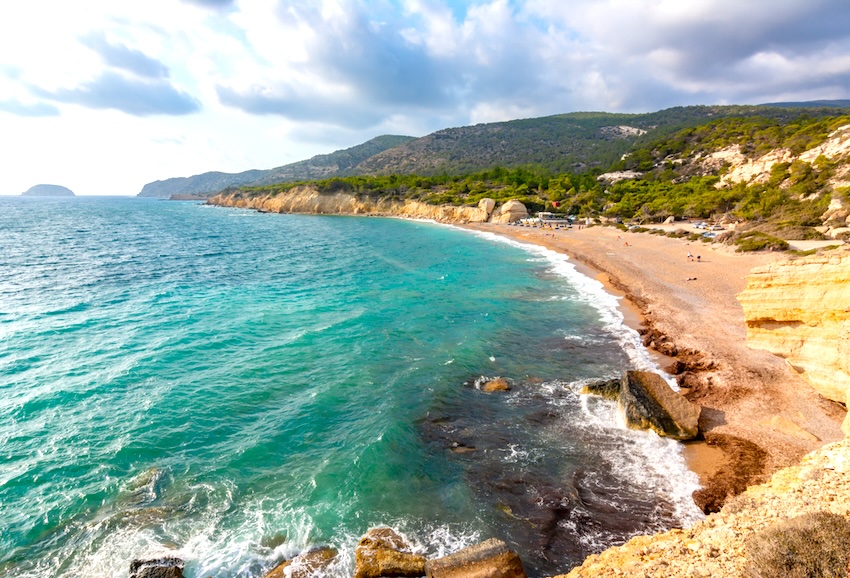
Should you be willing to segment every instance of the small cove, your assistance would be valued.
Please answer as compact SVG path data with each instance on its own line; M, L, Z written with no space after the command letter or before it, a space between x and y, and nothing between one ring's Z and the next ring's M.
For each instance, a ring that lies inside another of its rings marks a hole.
M8 576L125 576L131 558L168 551L187 560L186 576L258 576L276 561L315 545L331 544L343 550L337 573L349 576L355 540L372 525L390 524L402 530L432 556L495 534L520 551L532 576L565 570L585 555L630 536L692 521L698 516L688 498L696 484L674 443L619 427L612 405L576 394L584 380L615 375L624 368L649 363L636 335L625 327L615 299L559 255L434 224L384 219L276 215L137 199L0 200L4 205L0 371L0 443L9 466L0 479L0 499L9 515L3 522L0 567ZM469 384L482 375L509 377L515 387L505 394L484 394ZM475 450L457 453L455 443Z

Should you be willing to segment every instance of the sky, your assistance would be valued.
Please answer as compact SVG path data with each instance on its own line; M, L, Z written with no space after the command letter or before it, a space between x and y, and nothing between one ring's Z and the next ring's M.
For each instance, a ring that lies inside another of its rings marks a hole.
M270 168L356 145L382 134L424 135L443 128L577 111L646 112L690 104L752 104L781 101L850 98L850 10L846 0L282 0L146 0L142 2L107 0L16 0L0 6L0 194L18 194L38 183L63 184L79 195L136 195L147 182L217 170L227 172Z

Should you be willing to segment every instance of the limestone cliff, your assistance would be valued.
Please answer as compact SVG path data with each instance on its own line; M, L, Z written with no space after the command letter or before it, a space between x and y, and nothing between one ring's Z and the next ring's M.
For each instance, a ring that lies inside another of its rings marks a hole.
M489 221L508 222L527 216L526 207L517 201L509 201L497 208L493 199L482 199L477 206L433 205L410 199L378 198L346 192L320 193L314 186L304 185L273 195L249 195L240 191L220 193L207 202L214 205L252 209L269 212L284 213L363 215L395 216L455 223L485 222Z
M747 340L750 347L766 350L782 357L824 397L847 404L850 393L850 250L844 249L813 256L774 263L753 270L748 277L745 290L737 296L744 310L747 328ZM844 433L850 434L850 417L843 424Z
M767 183L775 163L790 162L797 160L813 163L821 156L831 160L845 159L850 150L850 125L844 125L831 132L825 142L797 155L786 149L775 149L757 158L748 158L742 153L740 145L734 145L715 152L699 159L705 168L713 172L725 165L729 167L721 178L720 185L728 185L742 182L747 183ZM833 185L843 185L848 171L847 166L841 166L833 180Z

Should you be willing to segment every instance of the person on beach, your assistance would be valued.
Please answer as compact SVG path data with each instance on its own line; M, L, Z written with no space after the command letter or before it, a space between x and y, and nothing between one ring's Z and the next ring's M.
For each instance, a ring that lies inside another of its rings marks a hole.
M701 261L701 257L699 254L696 259L698 263L699 262Z
M687 260L689 261L693 261L693 256L691 252L688 252L687 255Z

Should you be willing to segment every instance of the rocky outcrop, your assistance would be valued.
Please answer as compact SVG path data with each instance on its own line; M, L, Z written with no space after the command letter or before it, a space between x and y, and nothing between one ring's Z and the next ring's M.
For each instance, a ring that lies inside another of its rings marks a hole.
M516 200L509 200L493 213L491 220L492 222L501 223L508 223L515 222L528 217L528 211L524 204Z
M489 393L493 392L502 391L510 391L511 388L508 380L502 377L497 377L493 379L485 381L480 387L481 391Z
M725 167L725 171L717 185L719 187L732 185L738 183L763 183L769 180L773 167L778 163L788 163L798 160L813 164L819 156L829 159L837 159L844 158L850 150L850 125L844 125L831 132L825 142L796 156L789 149L779 149L773 150L757 158L750 158L744 155L739 144L734 145L696 159L706 173L715 173ZM842 180L848 176L846 171L839 169L831 182L833 189L843 185Z
M315 186L305 185L272 195L248 195L239 191L222 193L211 198L207 204L231 207L255 209L266 212L285 213L367 215L394 216L454 223L465 223L486 222L491 219L495 222L511 222L529 216L525 207L520 201L509 201L498 207L493 199L483 198L477 206L432 205L415 200L368 196L346 192L322 193Z
M183 578L183 573L184 563L181 559L174 557L164 557L155 559L134 560L130 566L130 573L129 578Z
M817 255L775 263L753 270L747 278L747 286L737 297L743 308L747 327L747 342L750 347L769 351L786 359L789 365L810 383L814 389L827 398L847 405L850 392L850 250L844 249ZM846 434L850 434L850 418L846 418L842 428Z
M411 577L417 577L425 575L426 560L423 556L412 553L412 547L405 539L392 529L387 527L371 529L360 541L355 551L355 569L354 578Z
M479 201L478 208L486 213L489 217L492 213L495 207L495 200L488 198L484 198Z
M619 398L620 389L622 378L614 379L596 381L585 384L581 389L581 393L584 394L596 395L610 400L617 401Z
M803 458L800 464L776 472L768 483L751 487L725 505L721 511L685 530L677 529L651 536L641 536L632 539L622 546L610 548L601 554L588 557L583 564L567 574L569 578L657 577L661 578L698 577L735 578L749 575L748 545L766 531L785 526L802 516L823 512L850 518L850 437L824 447ZM818 544L810 544L810 548L817 548ZM772 575L789 575L780 572Z
M699 405L693 403L671 388L669 384L658 374L644 371L625 371L621 379L606 380L588 383L582 389L581 393L597 395L616 401L628 427L634 429L653 430L661 436L682 440L694 439L698 434L698 421L701 410Z
M295 557L282 563L266 574L264 578L306 578L317 575L336 560L338 553L336 549L328 547L324 547L315 549Z
M614 184L620 181L638 179L643 177L644 173L632 170L628 170L624 171L617 171L605 173L598 176L596 180L608 185Z
M464 549L454 554L427 562L425 568L427 578L525 578L526 574L519 557L515 552L511 551L505 543L495 538Z
M701 407L690 402L674 390L658 374L642 371L627 371L622 379L618 404L626 420L628 427L638 429L650 429L662 436L681 440L694 439L698 434L698 421Z

